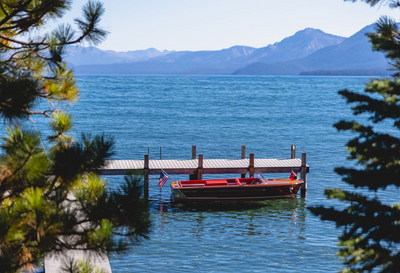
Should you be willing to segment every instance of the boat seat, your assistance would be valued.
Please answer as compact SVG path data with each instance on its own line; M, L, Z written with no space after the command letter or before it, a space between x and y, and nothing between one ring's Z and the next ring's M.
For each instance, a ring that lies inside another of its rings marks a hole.
M204 186L204 184L200 183L202 184L182 184L182 187L195 187Z
M223 186L228 185L228 184L227 180L206 180L205 185L208 186Z

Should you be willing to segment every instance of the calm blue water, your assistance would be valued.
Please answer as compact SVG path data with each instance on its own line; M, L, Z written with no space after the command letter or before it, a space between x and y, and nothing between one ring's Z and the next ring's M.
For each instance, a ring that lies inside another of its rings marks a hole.
M290 158L290 145L296 145L298 158L302 152L307 152L307 162L310 166L307 197L290 200L275 200L243 205L230 204L219 206L174 206L169 203L169 188L165 187L160 195L156 180L151 180L150 190L152 227L150 238L123 255L111 255L110 260L113 272L326 272L337 272L342 266L335 254L338 250L336 243L340 232L333 223L323 222L309 212L305 207L318 204L337 205L335 201L328 201L323 194L324 188L333 187L348 188L333 171L334 167L347 165L345 145L352 134L336 132L332 125L341 119L353 119L349 107L336 92L345 88L362 92L366 78L281 77L219 77L201 78L191 77L77 76L81 92L80 102L70 109L76 122L74 131L75 137L79 138L80 132L107 133L114 135L117 141L115 159L142 159L150 146L150 158L159 160L159 147L162 146L163 159L191 159L191 146L196 144L198 153L203 153L205 158L240 158L241 145L247 145L247 155L254 152L256 158ZM34 117L40 130L46 130L47 126L40 117ZM385 196L388 201L395 200L399 193L396 189ZM109 176L110 186L115 187L122 178ZM188 178L179 176L174 179Z

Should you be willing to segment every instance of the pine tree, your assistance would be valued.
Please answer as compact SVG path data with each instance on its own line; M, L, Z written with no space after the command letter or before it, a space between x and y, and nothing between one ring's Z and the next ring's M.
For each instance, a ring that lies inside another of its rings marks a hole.
M347 191L339 189L326 189L325 194L330 198L335 198L341 201L346 207L342 209L328 208L321 206L309 208L313 213L320 216L322 220L334 221L338 227L343 227L344 231L339 240L340 251L338 253L347 267L341 272L400 272L400 203L390 205L379 198L375 192L384 190L388 187L400 187L400 138L397 130L400 130L400 32L394 20L384 16L380 18L376 24L376 33L368 34L374 50L383 52L389 60L394 72L391 78L370 80L362 94L345 90L338 92L352 105L353 114L367 116L370 122L364 124L354 121L341 121L334 125L340 131L350 131L358 135L348 142L349 159L356 161L359 167L355 168L344 167L335 169L336 173L342 176L343 181L354 187L355 191ZM396 133L385 133L377 128L381 122L393 124ZM400 7L399 1L389 1L392 8ZM365 1L372 6L384 1L369 1ZM364 189L363 194L357 189Z
M105 7L99 2L90 0L82 9L82 19L75 19L76 30L70 24L62 24L50 33L40 34L42 27L61 17L71 6L71 0L0 0L0 116L4 123L9 124L8 135L3 137L2 154L0 161L0 272L15 272L42 266L44 254L57 254L65 250L82 249L92 250L100 254L112 251L121 251L127 248L127 238L136 243L147 236L150 225L147 203L141 198L140 176L126 176L125 182L119 189L112 191L108 189L106 181L98 176L98 172L105 166L107 159L114 154L113 149L115 142L112 136L83 134L80 140L75 140L67 134L73 127L72 116L66 112L69 106L77 101L79 93L73 72L62 59L68 45L79 44L91 44L96 45L105 39L107 33L98 26ZM23 125L34 115L49 119L52 134L46 137L28 129ZM46 150L43 144L43 139L47 139L50 147ZM45 109L38 108L46 105Z

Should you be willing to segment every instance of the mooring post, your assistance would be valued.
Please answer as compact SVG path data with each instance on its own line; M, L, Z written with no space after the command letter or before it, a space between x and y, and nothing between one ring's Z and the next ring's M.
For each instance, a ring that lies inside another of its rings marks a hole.
M147 199L148 199L149 195L149 156L150 155L146 154L144 156L144 198Z
M295 145L291 145L291 159L295 159L296 153L296 146ZM297 178L298 177L298 173L296 173Z
M192 160L196 159L196 145L192 145Z
M302 154L301 161L301 179L304 180L304 183L301 188L301 197L305 197L306 196L307 186L307 172L306 157L306 153L303 152Z
M198 180L202 180L203 174L203 154L199 154L198 163L197 178Z
M241 159L245 159L246 157L246 145L242 145L241 148ZM241 178L245 178L246 174L241 174Z
M249 156L250 156L249 165L249 173L250 177L254 177L254 153L250 153Z
M196 151L196 145L192 145L192 160L195 160L197 156ZM197 176L197 172L193 173L195 174L190 174L189 176L189 180L196 180L198 175Z
M291 145L291 159L295 159L296 151L296 146L295 145Z

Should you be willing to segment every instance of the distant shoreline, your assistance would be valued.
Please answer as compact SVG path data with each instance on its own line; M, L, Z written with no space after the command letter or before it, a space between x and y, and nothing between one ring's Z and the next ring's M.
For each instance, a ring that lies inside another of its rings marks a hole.
M390 74L384 75L333 75L335 74L327 75L308 74L304 75L205 75L195 74L191 75L181 74L80 74L76 73L75 75L79 77L85 76L92 77L155 77L174 78L178 77L183 78L197 78L200 80L206 80L212 78L295 78L318 77L330 77L335 78L339 77L352 78L365 78L376 77L378 78L390 76Z
M300 72L301 77L302 76L389 76L392 74L390 71L382 69L355 69L353 70L324 70L306 71Z

